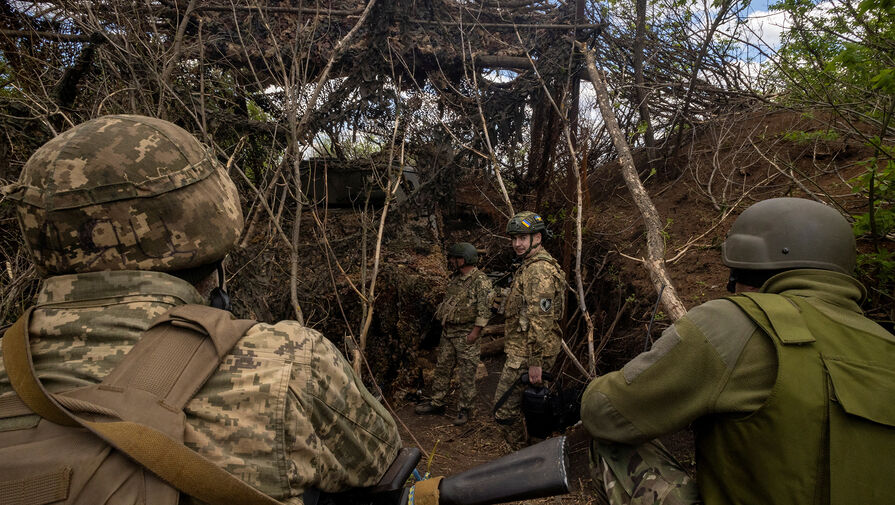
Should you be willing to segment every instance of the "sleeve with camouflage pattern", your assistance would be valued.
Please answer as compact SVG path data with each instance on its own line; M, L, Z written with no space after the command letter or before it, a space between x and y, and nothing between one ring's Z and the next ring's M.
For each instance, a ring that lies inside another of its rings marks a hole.
M528 350L528 365L541 367L545 357L545 353L550 344L549 339L557 318L556 309L561 306L556 299L557 294L562 292L551 269L549 262L541 261L531 264L522 274L523 304L520 320L524 318L528 324L523 325L526 330L526 343Z
M394 420L379 401L372 396L341 354L329 340L321 336L312 342L307 364L295 363L289 385L289 390L286 421L286 442L291 462L288 470L290 484L304 488L313 487L329 493L351 488L375 485L393 461L401 447L401 440Z
M493 296L493 290L491 280L483 273L479 277L475 287L476 309L476 317L474 325L483 327L487 325L491 315L491 307Z

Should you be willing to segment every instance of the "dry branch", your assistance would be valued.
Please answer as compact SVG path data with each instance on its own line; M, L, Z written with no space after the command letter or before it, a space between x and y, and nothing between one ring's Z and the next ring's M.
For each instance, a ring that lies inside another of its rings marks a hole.
M660 218L656 209L639 178L630 149L620 129L610 104L608 91L605 82L596 67L594 52L580 43L579 48L584 53L588 71L598 99L598 103L602 116L619 154L623 177L642 215L646 228L648 257L641 260L648 270L656 291L662 293L662 302L672 320L676 320L686 313L686 309L680 300L665 266L665 246ZM661 287L665 286L664 292Z

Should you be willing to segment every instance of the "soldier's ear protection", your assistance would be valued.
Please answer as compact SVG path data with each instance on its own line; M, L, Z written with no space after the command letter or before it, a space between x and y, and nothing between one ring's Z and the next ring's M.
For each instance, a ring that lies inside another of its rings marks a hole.
M231 299L226 291L224 272L222 264L219 264L217 268L218 278L218 287L213 288L210 294L210 306L221 310L232 311Z

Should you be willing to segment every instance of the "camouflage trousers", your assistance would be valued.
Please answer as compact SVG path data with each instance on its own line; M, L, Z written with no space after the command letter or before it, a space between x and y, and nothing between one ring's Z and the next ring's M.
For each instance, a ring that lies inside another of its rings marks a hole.
M525 446L526 438L522 417L521 407L522 393L526 386L516 380L524 373L527 373L529 367L525 359L514 355L508 355L503 367L495 393L494 400L495 406L509 389L513 388L502 405L494 412L494 417L505 439L512 449L516 450ZM556 355L544 360L542 370L549 370L555 361Z
M449 388L453 372L456 368L458 377L459 389L459 395L458 408L472 410L476 394L475 379L476 369L480 359L480 346L478 340L471 344L467 343L466 338L468 331L460 331L443 334L438 350L437 362L435 370L431 404L435 406L443 405Z
M590 469L597 488L597 503L603 505L692 505L701 504L697 483L687 473L672 455L657 440L637 445L631 445L592 441L590 449Z

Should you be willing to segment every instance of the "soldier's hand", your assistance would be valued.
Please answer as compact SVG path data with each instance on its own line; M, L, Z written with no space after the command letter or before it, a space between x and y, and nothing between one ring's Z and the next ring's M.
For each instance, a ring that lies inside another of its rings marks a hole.
M542 368L538 366L529 366L529 380L530 384L538 384L542 382Z
M481 326L474 326L466 338L466 343L470 344L474 343L478 338L481 332L482 328Z

